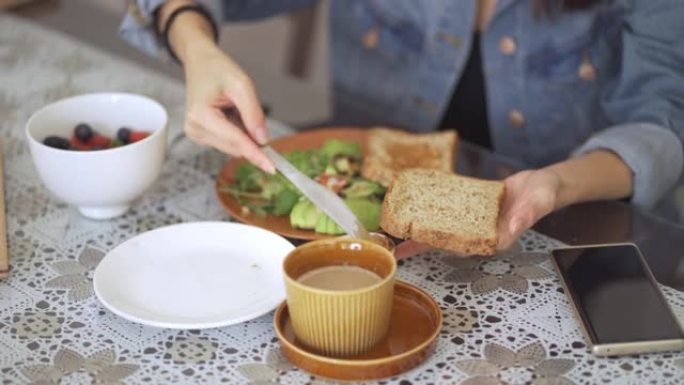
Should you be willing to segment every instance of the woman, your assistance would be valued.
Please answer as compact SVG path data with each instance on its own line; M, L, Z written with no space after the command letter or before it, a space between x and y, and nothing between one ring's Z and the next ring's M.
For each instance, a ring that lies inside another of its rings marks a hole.
M684 123L684 2L680 0L635 0L613 1L583 0L445 0L423 1L399 0L332 0L330 14L333 85L336 120L358 125L380 124L422 131L458 126L461 137L528 164L532 168L505 179L507 195L500 221L500 247L506 247L543 216L564 206L582 201L629 198L637 206L652 207L674 184L682 172ZM206 8L194 8L192 0L137 0L122 26L122 36L150 52L163 52L160 33L185 70L188 91L185 130L189 138L236 156L242 156L270 173L275 169L256 144L267 140L263 113L250 77L216 45L212 21L248 20L264 17L314 3L306 0L279 1L233 0L206 2ZM219 108L235 105L246 125L246 133L226 120Z

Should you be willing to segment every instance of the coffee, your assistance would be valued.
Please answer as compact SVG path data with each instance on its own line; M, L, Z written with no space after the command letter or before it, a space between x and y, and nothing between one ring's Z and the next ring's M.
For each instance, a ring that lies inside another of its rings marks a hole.
M354 290L370 286L383 280L379 275L371 271L357 266L347 265L336 265L323 267L312 270L300 276L297 280L301 284L318 289L338 291Z

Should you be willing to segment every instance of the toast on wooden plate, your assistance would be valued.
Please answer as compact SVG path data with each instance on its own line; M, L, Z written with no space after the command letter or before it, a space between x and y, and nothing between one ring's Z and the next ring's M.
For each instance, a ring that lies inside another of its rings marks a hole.
M497 249L498 237L497 224L505 193L504 183L497 181L490 181L461 176L438 170L413 169L400 172L389 187L384 199L380 226L388 233L395 237L414 240L438 248L446 249L469 255L493 255Z
M364 177L388 187L398 171L411 168L436 169L446 171L453 171L455 164L455 155L458 138L455 131L421 134L414 134L398 130L378 127L369 130L367 142L368 150L363 163L361 173Z

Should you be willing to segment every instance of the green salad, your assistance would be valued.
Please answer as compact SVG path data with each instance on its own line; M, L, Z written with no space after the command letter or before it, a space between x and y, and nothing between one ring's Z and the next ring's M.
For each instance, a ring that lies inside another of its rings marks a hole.
M385 193L385 187L359 176L362 157L358 142L327 140L320 149L302 150L293 151L284 155L296 168L338 194L369 231L377 231L379 227L382 199ZM345 233L335 222L323 213L280 173L271 176L248 163L243 163L237 168L232 184L227 183L220 187L220 191L232 194L246 212L252 212L258 215L266 215L289 216L291 226L295 228L313 230L318 233L335 235Z

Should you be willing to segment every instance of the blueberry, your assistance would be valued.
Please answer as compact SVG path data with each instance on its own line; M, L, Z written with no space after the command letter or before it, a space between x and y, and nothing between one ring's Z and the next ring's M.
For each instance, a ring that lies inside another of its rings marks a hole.
M59 149L63 149L66 150L70 149L70 141L65 138L58 136L48 136L48 137L44 139L43 143L47 146Z
M130 137L132 130L128 128L124 127L121 127L117 132L117 138L122 142L125 144L129 143Z
M94 134L93 130L89 125L84 123L80 123L75 127L74 132L74 136L79 140L83 142L86 142L90 140Z

